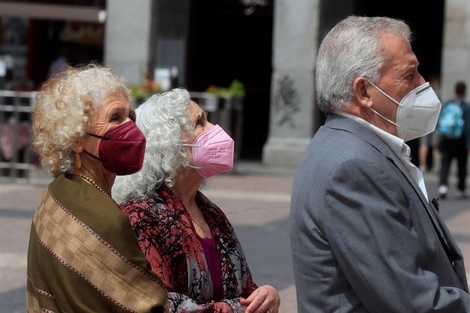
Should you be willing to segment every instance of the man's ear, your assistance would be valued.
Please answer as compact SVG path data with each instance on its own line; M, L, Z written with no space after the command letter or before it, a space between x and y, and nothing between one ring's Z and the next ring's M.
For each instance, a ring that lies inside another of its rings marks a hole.
M369 107L373 106L372 105L371 94L370 96L369 87L370 85L367 79L364 77L358 76L353 82L353 86L354 96L357 100L357 102L364 106Z

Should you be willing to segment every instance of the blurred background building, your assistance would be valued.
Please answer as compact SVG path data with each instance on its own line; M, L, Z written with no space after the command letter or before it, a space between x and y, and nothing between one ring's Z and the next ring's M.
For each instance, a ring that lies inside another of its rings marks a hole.
M296 167L307 144L324 119L315 105L313 85L313 70L316 51L320 41L332 26L347 15L383 15L402 19L409 23L415 34L414 49L421 63L420 70L426 80L435 75L441 77L442 97L451 97L454 82L459 78L470 83L470 31L470 0L415 0L411 6L410 1L340 0L92 0L5 1L0 0L0 89L36 90L49 74L49 67L62 51L66 51L62 60L72 65L94 61L110 66L134 84L141 84L148 78L161 80L163 87L184 87L195 93L204 93L212 86L228 87L235 79L243 84L245 93L238 103L237 115L229 116L230 125L238 125L237 135L238 155L240 159L260 161L268 165L284 167ZM222 101L216 110L224 110Z

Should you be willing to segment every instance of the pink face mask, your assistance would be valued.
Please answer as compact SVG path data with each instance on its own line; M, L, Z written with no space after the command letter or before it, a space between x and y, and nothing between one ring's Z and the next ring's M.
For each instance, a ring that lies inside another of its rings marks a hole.
M202 133L195 139L194 144L187 145L192 147L193 161L197 171L202 177L208 178L228 171L233 168L234 148L234 140L218 125L216 125Z

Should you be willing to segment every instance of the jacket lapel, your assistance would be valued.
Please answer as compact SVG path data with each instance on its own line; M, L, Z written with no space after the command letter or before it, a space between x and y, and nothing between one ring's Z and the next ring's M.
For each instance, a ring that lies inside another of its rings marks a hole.
M325 126L350 132L356 135L371 145L381 153L397 167L409 184L419 196L420 201L431 221L441 244L446 252L449 259L452 263L455 270L462 281L466 292L468 288L462 255L452 236L443 222L441 217L437 216L438 208L435 204L429 203L422 192L417 183L413 178L408 170L398 156L376 135L368 128L352 119L334 114L330 114L327 118Z

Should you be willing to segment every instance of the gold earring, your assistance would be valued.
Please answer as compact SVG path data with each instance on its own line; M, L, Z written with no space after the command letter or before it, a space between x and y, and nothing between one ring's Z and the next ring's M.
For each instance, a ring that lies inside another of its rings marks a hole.
M81 161L80 156L77 152L75 155L75 167L78 169L82 168L81 167Z

